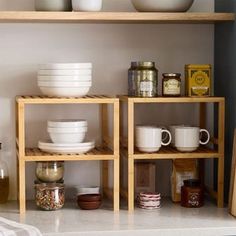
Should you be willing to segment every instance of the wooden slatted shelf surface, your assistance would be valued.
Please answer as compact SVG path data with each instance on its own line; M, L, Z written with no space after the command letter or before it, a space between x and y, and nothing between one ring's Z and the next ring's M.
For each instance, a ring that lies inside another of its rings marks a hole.
M16 23L25 22L29 22L50 23L48 22L57 23L97 23L192 23L213 23L229 21L235 21L235 13L220 13L202 12L174 13L159 13L151 12L153 13L139 12L47 12L25 11L0 11L0 22L12 22Z
M90 103L91 104L105 104L117 102L120 101L116 98L115 98L105 95L89 95L82 97L59 97L61 98L44 96L33 95L29 95L27 96L17 96L16 99L17 102L27 104L77 104L86 104Z

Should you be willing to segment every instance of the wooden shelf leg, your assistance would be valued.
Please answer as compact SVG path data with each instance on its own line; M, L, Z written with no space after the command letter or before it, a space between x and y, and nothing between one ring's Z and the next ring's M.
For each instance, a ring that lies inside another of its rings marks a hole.
M21 214L25 213L26 207L26 198L25 194L26 196L25 190L26 192L25 187L25 161L23 160L19 160L19 184L18 182L19 186L19 206L20 214Z
M134 159L131 157L129 157L128 160L128 209L129 211L133 211L134 209Z
M119 191L120 186L119 181L120 183L119 178L119 156L117 156L114 161L114 183L113 192L114 190L113 197L113 205L114 211L119 211L120 199L120 195Z

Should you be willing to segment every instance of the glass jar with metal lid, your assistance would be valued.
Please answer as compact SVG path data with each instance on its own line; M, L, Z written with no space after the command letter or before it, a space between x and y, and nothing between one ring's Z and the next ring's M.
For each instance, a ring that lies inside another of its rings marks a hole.
M174 97L181 96L181 74L179 73L165 73L163 74L162 85L162 95L168 97Z
M129 96L142 97L156 97L158 94L158 71L155 67L155 63L153 62L131 62L131 67L128 72L128 94Z

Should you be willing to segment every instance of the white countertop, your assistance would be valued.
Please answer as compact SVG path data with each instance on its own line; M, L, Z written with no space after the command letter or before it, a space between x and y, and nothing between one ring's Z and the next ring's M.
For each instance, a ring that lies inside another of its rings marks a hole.
M83 236L106 236L110 235L115 236L152 236L161 235L165 236L174 235L189 235L193 236L206 235L236 235L236 219L227 213L227 209L219 209L212 203L207 203L204 207L197 209L187 209L165 200L161 208L162 209L150 211L138 209L131 213L123 209L119 212L115 213L110 209L102 209L90 211L79 210L74 203L69 203L61 210L49 212L37 210L33 202L27 203L27 211L25 215L19 215L16 202L10 202L4 205L0 205L0 216L23 223L29 224L35 226L46 236L52 236L57 235L70 236L74 235Z

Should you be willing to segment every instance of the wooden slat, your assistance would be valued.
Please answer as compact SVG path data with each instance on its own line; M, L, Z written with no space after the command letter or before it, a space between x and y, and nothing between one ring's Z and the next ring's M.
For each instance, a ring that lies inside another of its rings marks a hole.
M231 13L196 13L155 13L133 12L46 12L24 11L0 11L0 22L12 22L16 23L25 22L41 22L39 23L55 22L72 23L70 22L81 23L214 23L226 21L235 21L235 14Z

